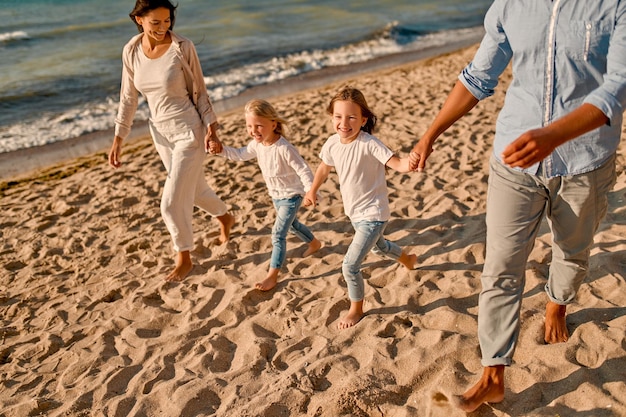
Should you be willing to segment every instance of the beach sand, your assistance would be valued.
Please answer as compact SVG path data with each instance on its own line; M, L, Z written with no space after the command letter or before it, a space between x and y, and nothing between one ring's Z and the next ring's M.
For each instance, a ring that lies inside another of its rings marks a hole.
M418 267L411 272L394 262L368 254L363 268L366 279L365 317L352 329L337 330L336 324L349 305L340 262L354 232L344 213L334 172L323 186L318 208L300 210L300 217L325 245L313 257L301 258L305 244L290 236L286 263L276 289L263 294L253 287L268 269L274 211L258 166L207 155L206 176L237 217L230 242L216 246L217 222L198 210L195 215L196 248L192 252L195 268L183 283L166 283L163 278L173 267L174 253L158 207L165 173L148 136L125 143L123 167L115 171L106 164L106 149L1 182L0 317L0 416L395 416L465 416L450 405L450 398L475 382L482 372L477 336L477 305L485 246L485 207L488 167L495 121L510 75L504 75L497 95L481 103L440 138L425 173L388 173L392 215L386 236L419 257ZM622 140L617 161L618 180L609 197L609 209L592 249L589 275L569 311L570 342L549 347L541 342L546 296L543 289L551 256L549 229L544 221L527 266L520 341L511 367L506 369L506 394L503 403L482 406L470 416L626 416L626 146ZM321 146L332 130L324 109L339 87L348 83L361 89L379 117L378 137L404 157L437 113L461 68L472 58L475 47L271 99L276 108L291 122L289 138L315 171ZM241 146L247 142L241 109L218 115L223 126L220 136L226 145Z

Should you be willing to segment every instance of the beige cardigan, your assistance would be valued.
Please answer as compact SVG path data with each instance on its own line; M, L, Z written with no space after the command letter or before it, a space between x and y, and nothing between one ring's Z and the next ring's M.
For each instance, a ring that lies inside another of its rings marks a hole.
M195 45L189 40L171 31L172 45L182 64L188 92L205 126L217 122L217 117L215 113L207 91ZM124 47L122 57L123 63L119 105L117 115L115 119L115 135L123 139L127 137L130 132L134 117L137 109L139 93L134 84L134 73L133 64L138 45L142 40L143 32L131 38Z

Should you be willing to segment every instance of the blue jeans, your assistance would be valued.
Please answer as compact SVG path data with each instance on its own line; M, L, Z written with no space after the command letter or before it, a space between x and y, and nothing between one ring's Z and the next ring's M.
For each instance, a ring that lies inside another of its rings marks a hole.
M364 297L364 281L361 272L361 266L366 255L370 252L396 260L401 256L402 250L399 246L392 242L385 239L383 236L387 223L386 221L361 221L352 223L355 230L355 235L343 260L342 269L343 275L347 285L349 297L351 301L361 301Z
M276 210L276 219L272 231L272 243L273 247L270 264L270 268L280 269L284 262L286 254L286 238L289 230L306 243L310 243L314 238L314 236L308 227L298 221L296 217L303 199L301 195L297 195L292 197L283 199L273 199L273 203Z

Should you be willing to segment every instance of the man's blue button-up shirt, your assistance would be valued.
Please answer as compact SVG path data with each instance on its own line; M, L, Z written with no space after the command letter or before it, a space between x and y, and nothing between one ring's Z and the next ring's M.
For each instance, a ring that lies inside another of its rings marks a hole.
M458 78L478 100L491 96L498 83L498 78L512 60L513 79L507 91L504 105L497 119L494 153L498 160L504 148L526 131L546 125L568 113L584 103L592 104L601 110L610 120L608 124L561 145L543 161L544 172L548 177L574 175L594 170L614 154L619 144L623 113L626 106L626 0L495 0L485 16L486 33L472 62L462 72ZM523 171L537 174L539 163Z

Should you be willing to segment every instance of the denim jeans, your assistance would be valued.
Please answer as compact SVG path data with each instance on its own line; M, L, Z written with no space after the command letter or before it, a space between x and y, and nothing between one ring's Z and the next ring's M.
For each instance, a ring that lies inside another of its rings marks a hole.
M401 256L402 250L399 246L383 237L384 231L387 225L387 221L361 221L352 223L355 230L355 235L343 260L342 269L343 275L347 285L349 297L351 301L361 301L364 297L364 281L361 272L361 266L366 255L370 252L396 260Z
M552 233L552 257L546 287L548 298L556 304L565 305L574 301L577 292L587 274L590 250L598 227L607 212L608 194L616 181L614 157L597 169L588 173L573 176L548 178L540 175L530 175L507 167L491 157L486 216L487 233L486 244L486 256L481 281L482 287L479 299L478 334L482 353L482 366L510 365L520 331L520 312L524 289L527 258L531 252L544 214Z
M273 203L276 210L276 218L272 232L272 241L273 247L270 264L270 268L279 268L283 265L286 254L286 238L289 230L306 243L310 243L314 238L313 234L308 227L298 221L296 217L303 199L302 195L297 195L292 197L283 199L273 199Z

